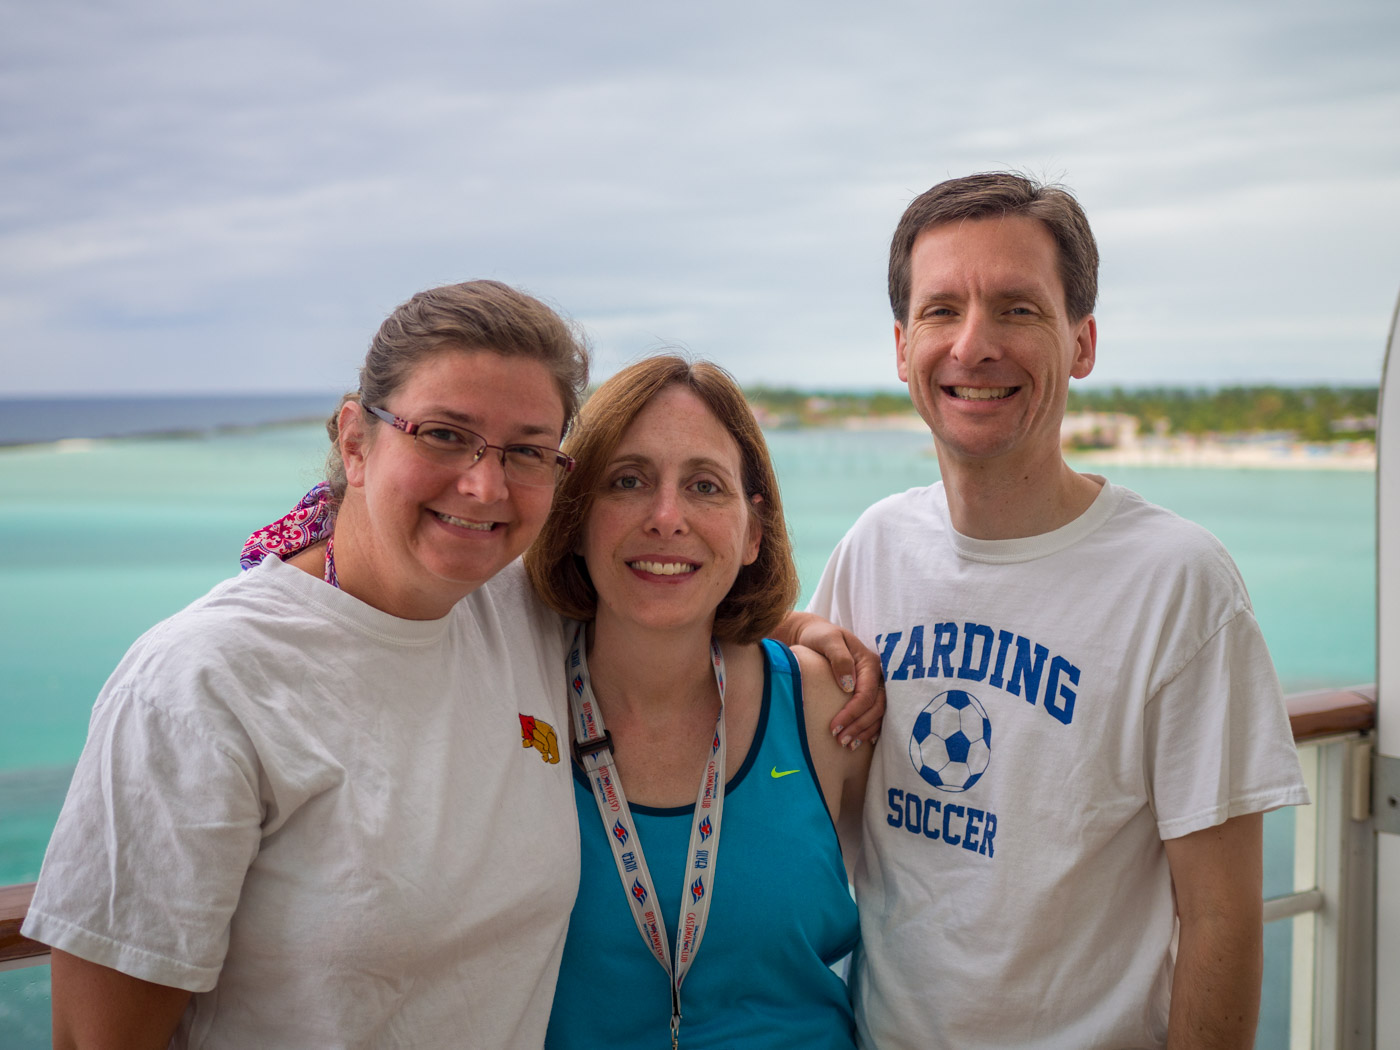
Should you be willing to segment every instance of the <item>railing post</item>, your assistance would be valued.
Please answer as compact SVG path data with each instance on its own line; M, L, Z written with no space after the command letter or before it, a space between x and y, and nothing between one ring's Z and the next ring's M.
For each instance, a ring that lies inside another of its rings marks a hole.
M1374 836L1369 814L1355 812L1355 778L1357 767L1365 767L1371 743L1370 738L1333 740L1318 747L1318 778L1314 803L1318 818L1316 885L1323 895L1325 905L1315 917L1317 935L1313 979L1312 1046L1317 1050L1369 1050L1373 1045L1372 1003L1374 936L1370 903L1374 892Z
M1289 1040L1290 1050L1314 1050L1316 1043L1318 986L1317 945L1320 930L1316 910L1310 910L1293 918ZM1294 809L1295 841L1293 886L1295 894L1318 888L1318 853L1326 820L1322 815L1324 798L1320 787L1322 746L1300 746L1299 757L1303 777L1314 804Z
M1386 756L1400 757L1400 299L1396 302L1388 343L1379 399L1377 431L1377 702L1376 723L1377 759ZM1394 975L1400 972L1400 835L1384 833L1377 835L1375 887L1375 982L1372 987L1376 1047L1400 1047L1400 997L1394 990Z

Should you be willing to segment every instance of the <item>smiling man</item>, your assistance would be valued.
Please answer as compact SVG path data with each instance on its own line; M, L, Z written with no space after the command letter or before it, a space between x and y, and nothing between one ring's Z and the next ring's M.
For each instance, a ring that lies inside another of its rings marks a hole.
M887 715L871 774L855 881L864 941L853 977L860 1037L866 1047L1249 1047L1257 1020L1261 967L1262 812L1307 800L1276 676L1235 564L1210 534L1105 479L1073 471L1061 455L1060 432L1070 380L1088 376L1096 360L1097 247L1083 212L1069 192L998 172L950 180L911 203L893 236L889 273L898 372L934 438L942 481L882 500L865 513L833 554L809 609L851 629L881 655L887 681Z

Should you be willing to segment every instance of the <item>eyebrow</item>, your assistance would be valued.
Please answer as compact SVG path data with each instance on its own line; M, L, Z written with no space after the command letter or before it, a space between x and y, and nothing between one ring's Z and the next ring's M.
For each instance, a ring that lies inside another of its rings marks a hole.
M456 424L468 429L480 428L483 424L476 416L446 408L437 408L426 411L424 419ZM553 428L533 423L526 423L521 425L517 432L521 435L527 437L545 436L553 439L554 433Z
M706 469L726 477L731 476L728 468L719 461L705 457L693 457L683 461L682 467L686 470ZM654 466L655 461L650 457L640 453L624 453L615 455L608 463L608 470L619 466L632 464L648 466Z
M1053 302L1053 294L1047 289L1028 286L1019 286L996 290L993 298L999 301L1023 300L1038 303ZM936 290L917 299L917 306L922 307L943 302L962 302L966 297L961 294L951 291Z
M1025 300L1040 304L1049 303L1053 304L1054 298L1053 293L1048 289L1038 289L1029 287L1007 289L998 294L998 298L1004 300Z

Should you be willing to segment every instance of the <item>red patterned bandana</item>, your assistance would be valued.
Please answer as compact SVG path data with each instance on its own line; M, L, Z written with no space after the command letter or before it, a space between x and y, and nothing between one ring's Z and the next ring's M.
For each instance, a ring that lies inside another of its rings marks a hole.
M271 554L284 560L318 542L331 536L334 524L334 513L331 488L328 482L320 482L307 493L290 513L252 534L243 547L240 563L243 569L250 568Z

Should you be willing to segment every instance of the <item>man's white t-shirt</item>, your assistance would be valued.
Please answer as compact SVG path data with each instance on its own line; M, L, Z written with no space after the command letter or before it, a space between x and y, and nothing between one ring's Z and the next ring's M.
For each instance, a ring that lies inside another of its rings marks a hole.
M879 1048L1154 1047L1165 1042L1176 923L1170 873L1162 841L1216 825L1232 817L1308 801L1277 680L1237 569L1208 532L1109 483L1082 517L1049 534L1007 541L978 541L952 529L942 483L885 499L868 510L834 551L809 608L852 630L882 656L887 682L887 712L870 777L855 887L863 925L853 987L862 1046Z
M197 1048L463 1047L524 1048L542 1045L578 873L578 842L567 751L556 764L523 743L522 718L547 722L567 748L561 621L533 598L517 563L435 621L407 621L381 612L271 557L146 633L129 651L97 699L85 748L47 854L23 932L56 948L143 979L196 992L172 1045Z

